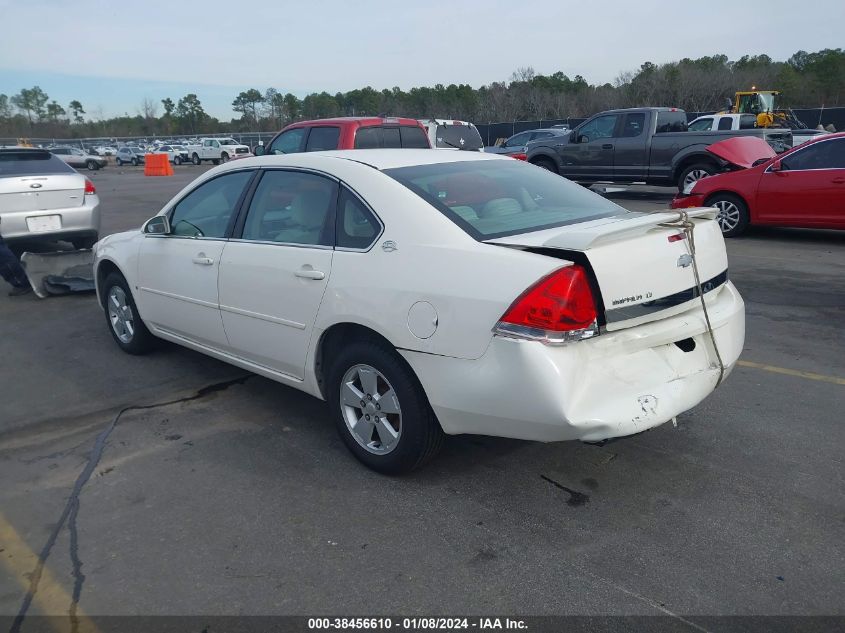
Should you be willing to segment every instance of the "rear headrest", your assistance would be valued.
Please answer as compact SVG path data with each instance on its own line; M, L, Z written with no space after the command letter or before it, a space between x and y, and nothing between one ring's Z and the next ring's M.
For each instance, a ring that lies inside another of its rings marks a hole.
M519 202L513 198L497 198L486 203L478 214L480 218L490 218L511 215L521 213L523 209Z

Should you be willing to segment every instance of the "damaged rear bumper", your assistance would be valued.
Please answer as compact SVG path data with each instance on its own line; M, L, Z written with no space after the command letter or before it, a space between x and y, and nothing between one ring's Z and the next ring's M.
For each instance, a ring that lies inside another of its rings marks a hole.
M450 434L471 433L540 441L580 440L596 441L635 434L660 425L697 405L715 389L720 372L701 306L673 317L602 335L594 339L554 348L540 343L494 337L485 355L476 360L465 360L408 351L402 352L419 378L445 432ZM706 302L715 338L728 375L743 349L745 329L744 302L729 281Z

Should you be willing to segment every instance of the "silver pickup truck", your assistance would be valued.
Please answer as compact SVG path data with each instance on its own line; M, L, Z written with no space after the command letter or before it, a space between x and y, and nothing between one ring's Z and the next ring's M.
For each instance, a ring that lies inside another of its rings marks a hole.
M608 182L628 184L643 182L650 185L675 186L682 190L701 178L723 171L727 165L706 151L707 146L734 136L755 136L765 139L778 154L792 147L792 135L790 130L777 128L703 132L687 131L686 112L675 108L655 108L615 109L597 114L576 127L568 136L559 136L528 143L526 154L529 162L555 172L572 180L585 183Z

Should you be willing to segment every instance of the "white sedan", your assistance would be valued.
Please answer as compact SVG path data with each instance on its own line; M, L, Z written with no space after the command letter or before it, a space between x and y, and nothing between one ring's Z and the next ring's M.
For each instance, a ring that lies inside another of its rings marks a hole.
M95 265L98 295L115 342L133 355L151 350L156 337L175 342L324 399L347 446L363 463L386 474L411 470L434 455L445 434L473 433L543 441L572 440L596 441L638 433L666 422L700 403L732 369L744 344L744 303L727 276L727 251L712 209L687 210L693 233L666 224L678 220L678 212L632 213L568 180L521 161L473 152L435 152L428 150L371 150L290 154L243 159L211 169L184 189L141 229L109 236L97 244Z

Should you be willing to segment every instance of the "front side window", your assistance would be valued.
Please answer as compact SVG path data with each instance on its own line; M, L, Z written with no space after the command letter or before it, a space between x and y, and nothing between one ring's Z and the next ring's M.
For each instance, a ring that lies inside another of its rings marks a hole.
M324 177L306 172L271 170L263 175L250 204L243 228L242 239L290 244L331 246L333 240L332 222L328 222L336 197L336 183Z
M307 128L294 128L280 134L272 143L268 153L273 154L283 154L296 153L301 151L302 143Z
M622 207L546 170L538 169L521 161L503 161L486 160L434 164L388 169L383 172L393 178L427 201L475 239L483 240L567 225L627 213Z
M311 130L307 140L306 148L306 152L319 151L335 150L338 146L340 131L340 127L314 127Z
M782 169L791 171L802 170L812 170L845 168L845 142L841 139L831 139L831 140L814 143L803 149L795 152L781 160Z
M242 194L254 171L239 171L222 175L200 185L179 201L171 212L170 221L173 235L192 237L221 238L225 237L228 226Z
M350 191L346 187L342 187L339 197L336 236L336 245L340 248L367 249L373 242L380 232L381 228L378 221L364 204Z
M613 137L618 117L617 115L604 115L596 118L588 122L578 130L578 134L581 142L589 142L601 139Z

